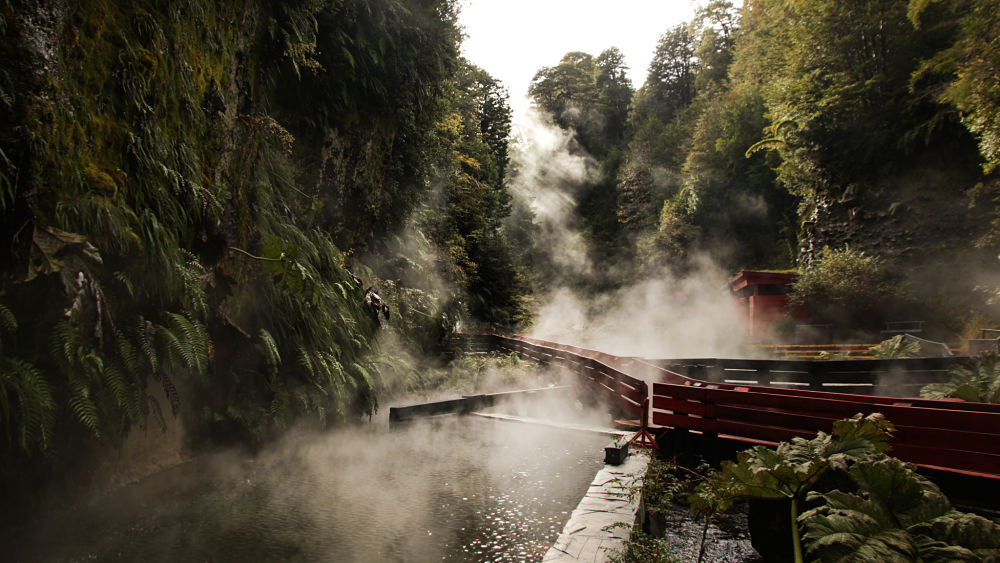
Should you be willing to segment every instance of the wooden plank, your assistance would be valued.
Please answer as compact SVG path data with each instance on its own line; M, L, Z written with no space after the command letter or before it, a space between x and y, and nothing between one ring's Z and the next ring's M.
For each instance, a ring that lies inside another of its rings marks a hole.
M768 408L803 413L816 413L844 418L860 412L868 413L880 412L895 424L972 431L980 431L1000 435L1000 416L992 413L909 406L901 404L860 404L854 401L803 396L793 397L750 391L745 392L722 389L705 389L706 401L716 403L742 405L752 408Z
M634 415L641 415L642 409L640 404L631 401L626 397L607 387L596 382L592 382L590 387L621 408Z
M906 444L894 444L890 454L903 460L913 463L988 474L1000 475L1000 455L978 452L974 452L937 447L929 447Z
M794 430L822 431L831 433L833 422L843 417L813 413L790 412L770 410L764 410L757 406L735 406L668 399L661 397L654 397L654 409L673 411L676 414L682 413L717 419L724 421L733 421ZM905 425L896 425L896 431L893 443L936 448L946 447L950 449L1000 455L1000 437L992 433Z
M923 426L896 425L895 437L892 443L909 445L922 447L984 453L994 455L1000 455L1000 436L984 432L967 431L935 428L930 428ZM1000 464L998 464L993 472L1000 472Z
M621 381L613 375L602 371L598 373L601 378L602 384L613 389L622 395L628 397L637 402L641 402L643 398L640 394L637 388L641 382L630 384Z
M612 390L618 394L640 404L643 398L637 390L632 386L627 385L617 380L608 374L601 372L597 372L596 379L604 386Z
M690 414L701 416L705 415L706 404L700 401L694 401L675 399L659 396L654 396L652 400L652 408L655 410L667 410L676 413Z
M682 385L658 383L653 383L653 397L659 396L676 398L681 399L704 400L705 396L706 387L691 385Z
M750 406L744 407L706 403L704 417L747 424L808 431L815 435L817 431L831 432L834 421L838 420L842 417L836 417L772 410L764 410Z
M1000 404L976 403L949 400L945 401L913 398L889 397L851 394L826 391L816 391L776 387L760 387L750 386L748 390L776 395L813 398L824 398L836 400L847 400L859 403L878 404L893 404L901 401L912 405L949 410L953 410L1000 413ZM659 395L670 395L673 384L665 383L653 383L653 393ZM720 383L712 385L720 389L732 389L746 386L740 385Z
M892 455L913 463L991 474L1000 474L1000 455L994 453L946 448L939 445L929 446L901 443L894 441ZM752 424L727 422L690 416L673 415L661 412L654 412L653 419L655 424L665 426L769 441L773 442L786 441L796 436L809 439L816 435L811 431Z
M1000 439L994 434L917 426L897 425L893 443L934 448L939 448L1000 455ZM754 424L803 430L831 432L833 424L838 418L760 410L708 404L703 412L705 417L746 422Z
M778 396L760 393L674 386L673 398L653 395L653 409L673 410L723 419L730 419L769 426L830 431L834 420L852 416L858 412L881 412L900 429L896 441L932 446L948 444L950 439L955 442L951 446L972 451L989 451L1000 453L1000 416L989 413L955 411L898 405L860 405L851 401ZM707 402L704 408L694 406L699 399ZM732 433L728 428L721 431Z
M653 415L653 424L699 431L753 438L776 442L788 440L795 436L810 438L815 436L815 432L785 428L717 420L692 416L684 416L655 411Z

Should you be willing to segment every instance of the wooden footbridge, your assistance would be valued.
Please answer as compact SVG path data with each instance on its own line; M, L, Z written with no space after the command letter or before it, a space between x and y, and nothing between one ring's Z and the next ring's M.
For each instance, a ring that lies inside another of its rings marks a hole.
M468 351L517 353L522 358L565 369L579 377L579 381L618 407L640 427L654 432L666 430L753 443L772 444L798 436L809 438L821 430L829 433L834 421L861 413L880 412L896 426L892 455L933 471L973 476L1000 483L1000 405L914 398L920 386L929 382L947 380L947 371L959 358L911 360L820 362L698 359L694 360L653 360L623 357L521 336L490 334L462 335L462 344ZM884 396L891 391L898 396Z

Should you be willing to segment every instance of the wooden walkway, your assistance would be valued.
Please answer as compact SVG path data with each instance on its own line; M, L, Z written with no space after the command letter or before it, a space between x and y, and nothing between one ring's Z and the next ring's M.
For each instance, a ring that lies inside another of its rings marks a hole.
M740 367L741 382L720 381L710 382L663 368L669 360L655 362L615 356L591 350L520 336L482 334L465 336L467 348L507 351L576 373L581 383L646 424L681 432L692 432L707 438L722 436L734 437L747 442L771 445L797 436L812 437L819 431L830 432L833 421L859 414L881 413L898 428L892 441L892 455L924 467L1000 480L1000 405L948 400L925 400L911 392L898 396L835 392L825 381L806 370L785 374L768 366L769 385L761 384L762 367ZM947 375L947 368L963 358L937 358L925 360L864 360L876 378L897 379L900 386L921 384Z

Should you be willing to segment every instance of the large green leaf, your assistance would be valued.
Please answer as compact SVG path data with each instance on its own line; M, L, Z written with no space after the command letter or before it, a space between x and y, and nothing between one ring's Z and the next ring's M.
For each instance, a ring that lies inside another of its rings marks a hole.
M813 439L807 440L797 437L788 442L783 442L775 449L759 446L738 454L737 462L723 462L722 469L702 489L707 495L708 489L723 487L740 497L767 498L799 498L810 489L828 468L846 469L849 461L860 459L868 455L883 452L889 449L888 441L894 428L880 413L865 416L860 414L851 418L835 422L832 435L821 432Z
M851 466L848 474L858 489L857 493L837 490L822 494L810 494L809 501L823 501L821 505L802 514L799 520L804 526L808 552L823 561L996 561L1000 554L1000 525L982 517L953 510L948 500L934 484L914 471L911 466L895 458L882 456L863 460Z
M980 560L990 562L1000 561L1000 524L979 515L952 510L945 514L926 522L918 523L910 528L911 533L925 536L944 543L948 546L940 549L944 552L955 552L950 547L959 546L974 554Z

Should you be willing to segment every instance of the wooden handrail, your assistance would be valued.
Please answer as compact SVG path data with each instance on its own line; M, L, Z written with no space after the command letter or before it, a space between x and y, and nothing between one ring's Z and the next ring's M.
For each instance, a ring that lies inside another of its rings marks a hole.
M472 338L489 340L489 344L574 370L588 386L628 412L640 417L644 415L643 402L648 399L649 409L647 423L709 434L718 434L771 443L797 437L812 437L818 431L829 431L833 421L863 413L880 412L898 428L893 441L893 455L914 463L959 472L976 472L1000 479L1000 405L958 401L864 395L826 391L704 381L683 375L648 362L522 336L505 336L491 334ZM887 360L865 362L872 367L899 365ZM733 365L753 366L742 360Z

